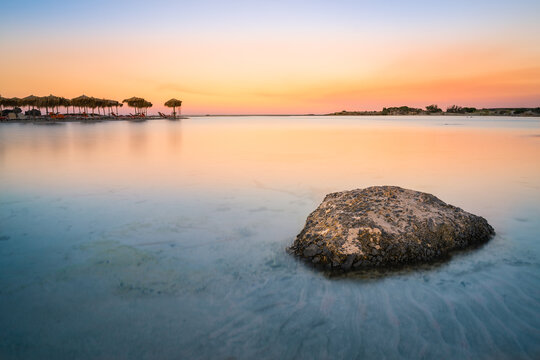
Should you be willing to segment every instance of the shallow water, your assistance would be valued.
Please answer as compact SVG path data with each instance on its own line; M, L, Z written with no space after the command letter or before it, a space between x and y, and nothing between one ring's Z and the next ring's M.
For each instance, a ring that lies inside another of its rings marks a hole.
M149 359L209 358L330 359L441 359L538 359L540 355L540 118L392 117L208 117L174 121L69 123L56 126L0 124L0 358L5 359ZM430 192L449 203L487 218L498 234L483 247L456 255L446 263L383 274L360 274L336 277L319 272L289 256L285 250L303 226L305 219L328 192L386 184Z

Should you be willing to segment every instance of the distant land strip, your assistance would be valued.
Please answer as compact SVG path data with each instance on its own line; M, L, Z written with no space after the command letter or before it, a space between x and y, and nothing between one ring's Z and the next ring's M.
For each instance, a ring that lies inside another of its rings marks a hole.
M349 111L345 110L328 114L327 115L337 116L342 115L460 115L483 116L540 116L540 107L532 108L486 108L478 109L474 107L463 107L455 105L448 107L445 112L436 105L429 105L424 109L405 106L383 108L383 111Z

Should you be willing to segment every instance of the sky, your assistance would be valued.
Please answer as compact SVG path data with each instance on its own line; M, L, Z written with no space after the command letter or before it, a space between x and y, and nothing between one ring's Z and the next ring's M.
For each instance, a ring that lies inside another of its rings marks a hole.
M155 105L150 112L164 110L163 103L173 97L183 100L183 114L317 114L345 110L379 110L383 107L404 105L420 107L435 103L444 108L454 104L479 107L540 107L540 0L403 1L321 0L258 0L136 1L0 0L2 11L0 26L0 94L5 97L52 94L72 98L82 94L119 100L134 96L144 97Z

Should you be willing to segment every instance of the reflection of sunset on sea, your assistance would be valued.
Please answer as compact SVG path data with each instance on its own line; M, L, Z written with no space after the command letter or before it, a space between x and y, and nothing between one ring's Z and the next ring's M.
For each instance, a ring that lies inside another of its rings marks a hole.
M361 1L297 1L277 2L243 1L222 2L206 0L181 2L159 1L153 5L143 2L14 2L3 5L3 9L19 15L5 17L0 25L4 50L0 59L1 95L6 96L46 95L50 93L70 98L83 94L120 100L135 95L146 98L155 104L154 110L163 110L162 102L172 96L182 97L187 114L244 113L324 113L343 110L375 110L387 106L407 105L422 107L431 103L447 106L455 103L475 107L537 106L540 99L540 32L537 25L538 2L462 1L432 4L426 1L372 3Z
M515 174L526 174L527 178L540 178L540 169L535 162L540 156L540 149L535 128L529 130L470 128L459 124L440 127L434 126L425 127L402 124L397 120L382 126L377 117L370 119L354 118L325 122L323 117L305 121L301 118L287 117L266 122L225 117L210 121L202 119L180 124L167 122L154 124L150 133L145 125L137 126L127 123L112 123L103 125L102 129L84 128L56 129L58 137L32 136L31 144L24 141L14 144L3 152L3 162L7 168L23 168L30 162L34 163L34 170L47 175L33 180L4 175L4 181L13 184L47 185L53 187L87 186L94 173L99 173L102 184L122 183L129 177L129 187L146 189L149 184L158 184L163 191L181 187L225 192L237 186L249 188L261 183L272 188L298 191L306 186L320 196L327 192L340 189L367 186L372 183L397 184L430 190L431 186L444 184L462 194L482 186L502 195ZM442 122L440 118L426 121L436 124ZM487 176L492 180L486 184L482 183Z

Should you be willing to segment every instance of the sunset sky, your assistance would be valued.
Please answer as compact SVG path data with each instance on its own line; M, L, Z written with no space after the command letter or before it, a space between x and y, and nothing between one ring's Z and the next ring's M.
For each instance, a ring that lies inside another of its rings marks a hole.
M71 98L83 94L120 100L133 96L143 97L155 104L151 111L159 111L163 102L174 96L184 101L183 113L190 114L279 114L325 113L344 110L378 110L385 106L405 105L423 107L434 102L444 107L454 104L479 107L540 106L540 0L490 1L372 1L348 0L228 1L208 0L186 1L45 1L11 0L2 3L2 19L0 23L0 94L5 97L52 94Z

